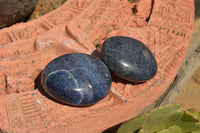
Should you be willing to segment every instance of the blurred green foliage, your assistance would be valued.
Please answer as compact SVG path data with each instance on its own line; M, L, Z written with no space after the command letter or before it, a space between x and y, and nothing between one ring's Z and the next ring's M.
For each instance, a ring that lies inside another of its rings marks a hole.
M118 133L200 133L200 113L194 110L188 110L186 111L182 109L180 105L165 105L167 106L160 107L142 115L130 121L125 123L118 129Z

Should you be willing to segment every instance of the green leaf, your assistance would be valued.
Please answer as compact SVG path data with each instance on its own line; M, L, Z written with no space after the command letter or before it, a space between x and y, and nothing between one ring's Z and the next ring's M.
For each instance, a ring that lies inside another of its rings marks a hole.
M158 108L148 113L146 113L139 117L128 122L129 123L124 124L119 128L118 133L132 133L139 129L143 128L143 131L146 132L155 132L169 127L164 123L166 122L160 122L164 120L162 117L164 116L165 117L172 114L173 111L173 113L179 110L181 106L179 105L166 105L168 106ZM157 126L159 123L159 129ZM158 130L155 130L156 129Z
M144 129L140 129L134 132L135 133L144 133L143 130Z
M161 130L163 131L159 131L156 133L183 133L180 127L176 126L171 126L173 127L169 127L168 129Z
M150 112L142 115L124 124L118 129L118 133L132 133L137 131L137 133L142 129L143 132L146 133L151 133L160 131L164 129L167 129L172 126L176 126L176 125L184 132L189 132L200 131L200 124L198 120L193 115L193 114L187 111L180 109L181 106L179 105L168 105L166 106L157 108Z
M200 120L200 113L193 109L191 109L186 112L192 113L190 114L193 115L199 122Z
M193 133L200 133L200 131L196 131L194 132L190 132Z

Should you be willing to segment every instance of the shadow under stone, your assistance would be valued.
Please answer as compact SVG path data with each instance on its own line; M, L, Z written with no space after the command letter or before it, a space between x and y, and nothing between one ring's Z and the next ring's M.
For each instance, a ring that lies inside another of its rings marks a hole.
M116 74L110 71L110 72L112 78L112 82L126 84L136 85L141 84L146 82L135 82L126 80L120 77Z

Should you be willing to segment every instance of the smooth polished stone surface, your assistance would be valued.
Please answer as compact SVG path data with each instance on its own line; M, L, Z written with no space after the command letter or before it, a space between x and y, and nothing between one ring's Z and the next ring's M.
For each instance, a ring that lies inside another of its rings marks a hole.
M109 93L111 84L111 77L109 71L109 70L105 64L99 59L93 56L81 53L71 53L73 54L69 54L61 56L55 59L48 64L44 70L42 76L42 82L43 88L47 94L59 101L66 104L78 106L84 106L91 105L101 100L102 99Z
M105 63L111 70L112 71L122 78L130 81L139 82L144 82L152 78L156 74L157 70L157 64L155 59L153 55L149 49L141 42L137 40L132 38L119 36L115 36L115 37L108 38L103 44L102 48L103 58L103 59Z

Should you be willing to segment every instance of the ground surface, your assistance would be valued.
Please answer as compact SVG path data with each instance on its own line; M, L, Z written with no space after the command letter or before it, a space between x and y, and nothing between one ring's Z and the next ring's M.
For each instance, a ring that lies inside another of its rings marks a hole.
M39 18L39 17L44 15L53 10L57 8L65 2L68 0L39 0L37 6L36 5L35 9L30 17L29 21Z
M173 102L175 104L182 104L183 106L183 108L188 109L193 108L199 111L200 111L200 68L199 66L196 71L195 71L190 79L184 86L181 90L179 94L176 97ZM200 0L195 0L195 10L196 20L194 28L194 33L199 34L198 36L200 36ZM194 35L193 37L194 39L199 40L198 38L194 38ZM192 43L189 45L193 45ZM198 65L200 66L200 64Z
M192 108L197 110L200 111L200 68L198 68L195 72L191 78L181 90L180 92L174 100L173 103L175 104L179 104L183 105L183 108L186 109L190 109Z

